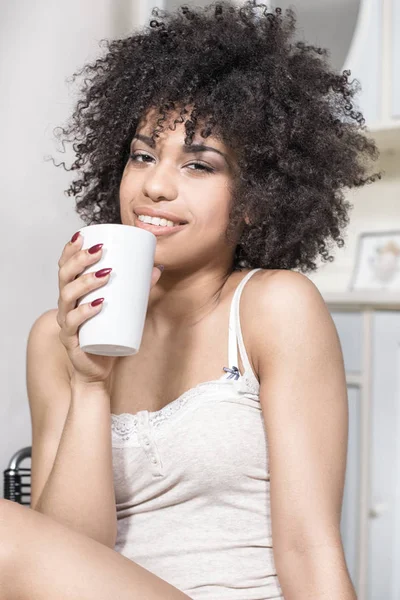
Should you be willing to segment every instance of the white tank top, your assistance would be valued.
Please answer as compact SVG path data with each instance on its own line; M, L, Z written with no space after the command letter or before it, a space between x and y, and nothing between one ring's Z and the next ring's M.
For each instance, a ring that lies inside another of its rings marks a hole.
M181 590L194 600L262 600L283 598L273 559L270 510L270 481L267 442L261 406L259 400L259 383L252 369L244 346L239 317L239 301L244 286L251 276L260 269L254 269L243 278L235 291L230 308L228 370L218 379L201 383L156 412L142 410L134 414L111 415L113 466L118 530L115 550ZM244 370L243 376L238 372L237 341Z

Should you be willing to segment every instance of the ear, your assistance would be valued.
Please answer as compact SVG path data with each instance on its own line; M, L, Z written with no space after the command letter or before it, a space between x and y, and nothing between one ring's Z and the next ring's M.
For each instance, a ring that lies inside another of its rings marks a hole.
M244 222L248 225L250 225L250 220L247 214L245 214L244 218Z

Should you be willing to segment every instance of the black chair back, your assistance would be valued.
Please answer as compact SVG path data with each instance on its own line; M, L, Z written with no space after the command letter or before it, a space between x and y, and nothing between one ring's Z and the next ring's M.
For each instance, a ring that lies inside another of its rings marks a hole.
M8 465L8 468L3 472L4 482L4 498L21 504L30 506L31 482L31 468L24 468L20 466L21 462L26 459L31 457L31 446L28 446L17 451L12 457Z

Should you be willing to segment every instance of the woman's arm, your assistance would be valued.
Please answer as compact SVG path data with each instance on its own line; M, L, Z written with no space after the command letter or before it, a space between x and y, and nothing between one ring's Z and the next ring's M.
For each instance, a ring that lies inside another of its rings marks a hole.
M334 323L324 301L315 285L304 274L288 271L277 271L268 277L260 278L257 296L257 327L253 333L256 361L261 384L260 397L266 428L270 461L271 513L275 564L285 600L354 600L356 595L347 570L340 532L340 524L346 465L348 429L348 402L343 358L340 343Z
M116 510L112 466L110 397L106 389L98 384L76 384L70 381L65 364L65 352L59 340L59 328L55 318L55 311L49 311L37 319L30 332L27 348L27 384L32 426L31 508L49 516L55 520L114 549L117 529Z

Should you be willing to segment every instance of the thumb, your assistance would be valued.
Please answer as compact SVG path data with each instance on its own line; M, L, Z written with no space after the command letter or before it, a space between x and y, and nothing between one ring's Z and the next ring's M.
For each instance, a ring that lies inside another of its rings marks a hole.
M162 272L162 270L165 268L161 265L160 265L156 267L153 267L153 270L151 280L151 287L153 287L157 283L161 276ZM160 268L161 266L162 268L162 269Z

